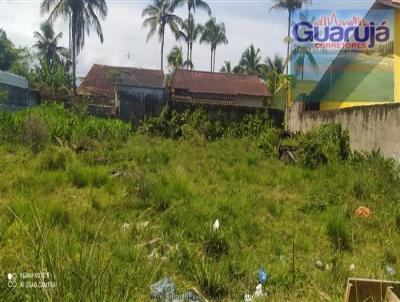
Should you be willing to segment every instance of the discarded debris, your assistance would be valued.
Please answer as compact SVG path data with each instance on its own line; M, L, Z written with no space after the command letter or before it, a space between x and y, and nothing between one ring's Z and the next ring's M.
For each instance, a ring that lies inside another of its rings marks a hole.
M140 222L136 224L136 228L139 230L145 229L148 225L149 223L149 221L143 221L145 222Z
M247 302L251 302L255 298L261 297L267 295L263 292L263 288L262 284L258 284L254 293L255 294L244 294L244 301Z
M349 270L350 272L354 272L355 270L355 265L354 264L350 264L349 266Z
M112 177L119 178L117 177L122 177L131 176L132 174L132 173L125 171L116 171L112 173Z
M175 283L168 278L164 278L150 286L151 299L156 299L157 301L168 302L182 302L186 301L203 302L208 302L206 299L202 298L197 289L190 289L189 291L182 294L176 294L176 287Z
M361 206L354 212L355 216L362 218L371 218L373 214L372 210L366 207Z
M216 219L213 225L213 229L214 231L218 231L220 227L220 223L219 219Z
M390 265L386 265L385 268L386 273L390 276L393 277L395 274L396 276L396 272L395 268L391 267Z
M264 295L263 292L262 288L262 284L259 284L256 286L256 290L254 296L256 297L260 297Z
M167 278L163 278L150 286L151 296L151 298L156 299L162 298L168 295L174 295L176 290L176 286L175 285L171 280Z
M154 248L151 253L151 254L147 256L148 260L151 261L152 261L159 258L159 255L156 248Z
M263 270L265 269L261 268L258 273L258 278L261 285L264 285L268 280L268 273Z
M124 223L122 226L122 230L125 231L129 231L129 230L131 226L131 224L129 223Z
M317 260L315 263L315 267L320 270L323 270L324 266L323 262L321 260Z
M331 271L332 269L332 264L328 263L327 265L326 263L325 270L327 271Z

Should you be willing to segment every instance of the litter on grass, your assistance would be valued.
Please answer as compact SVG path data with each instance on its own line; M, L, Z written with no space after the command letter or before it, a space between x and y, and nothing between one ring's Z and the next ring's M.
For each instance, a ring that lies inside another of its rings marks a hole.
M185 293L179 294L176 293L176 287L175 283L168 278L164 278L150 286L151 298L161 302L182 302L186 301L201 302L208 302L206 299L202 298L198 291L195 289L191 289Z

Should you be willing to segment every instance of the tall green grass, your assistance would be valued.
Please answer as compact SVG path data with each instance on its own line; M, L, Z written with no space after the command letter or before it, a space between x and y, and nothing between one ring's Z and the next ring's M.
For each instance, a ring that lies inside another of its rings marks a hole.
M262 266L269 272L270 278L266 285L269 296L262 301L316 301L327 299L337 301L343 298L346 277L397 279L385 272L386 264L400 270L398 248L400 241L399 212L400 183L398 164L376 152L350 154L346 160L336 156L341 150L336 148L321 148L322 152L334 150L332 159L309 168L283 163L265 150L278 143L274 132L269 136L222 137L216 140L203 140L200 144L190 139L173 140L144 134L131 134L130 127L113 120L103 120L77 115L57 105L46 105L29 111L0 115L4 120L2 138L6 137L13 124L21 131L25 120L33 113L44 121L50 135L49 142L35 152L18 139L12 144L7 140L2 140L0 146L0 270L3 277L0 287L0 301L150 301L150 285L165 276L175 280L179 294L195 286L210 301L240 301L245 293L253 293L258 282L257 273ZM6 272L38 272L49 271L51 281L57 282L54 289L7 288ZM353 213L360 205L373 209L373 217L369 219L356 218ZM76 128L82 124L81 139L90 143L76 147ZM316 259L328 265L329 270L314 268ZM211 229L216 218L222 223L217 233ZM50 112L60 114L60 128L55 127L56 118ZM324 131L324 135L316 134L310 138L333 137ZM354 273L348 270L350 263L356 266Z

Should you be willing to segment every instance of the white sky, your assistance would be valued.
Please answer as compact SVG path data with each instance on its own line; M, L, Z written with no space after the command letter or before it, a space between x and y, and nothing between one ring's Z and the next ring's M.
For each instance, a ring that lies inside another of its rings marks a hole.
M111 65L143 67L156 69L160 67L160 45L156 36L146 43L147 29L142 29L142 21L141 12L145 6L149 4L150 0L108 0L108 16L102 23L105 40L102 45L94 32L87 38L85 46L78 58L77 74L84 76L94 63ZM237 64L243 51L252 43L261 50L263 58L278 53L284 55L285 47L283 40L287 33L287 13L283 11L267 11L274 1L268 0L207 0L217 21L225 23L229 45L217 47L216 64L219 70L225 60ZM16 46L30 46L34 43L33 32L39 29L40 24L46 16L40 16L40 0L0 0L0 28L4 28L10 38ZM349 8L353 7L364 8L370 7L374 0L335 0L314 0L312 8ZM193 50L193 62L196 70L209 70L210 62L210 51L208 45L201 45L196 43ZM62 31L64 35L61 44L68 47L68 32L66 23L61 19L55 25L57 32ZM168 30L166 34L165 48L164 55L168 53L173 46L179 44ZM203 12L197 11L195 17L198 22L205 22L209 17ZM175 12L184 19L188 15L185 7ZM181 46L186 51L185 45Z

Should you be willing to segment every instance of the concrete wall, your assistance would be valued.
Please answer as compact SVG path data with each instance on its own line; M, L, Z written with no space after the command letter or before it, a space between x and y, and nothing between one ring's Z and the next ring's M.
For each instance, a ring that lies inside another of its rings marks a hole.
M264 103L265 97L251 96L244 96L240 95L233 98L239 106L249 107L258 108L265 108L265 104Z
M119 114L119 118L125 121L131 121L136 126L138 126L143 118L148 115L158 115L165 104L166 98L165 90L158 88L148 88L118 85L116 88L116 103L117 111Z
M11 110L13 111L23 109L37 105L40 101L40 97L39 93L28 89L12 86L0 82L0 90L6 91L7 95L6 100L0 104L0 111L7 111Z
M306 132L313 128L326 123L340 123L343 127L348 129L350 134L350 146L352 150L363 151L370 151L376 149L380 149L384 155L394 157L400 161L400 104L396 103L357 107L343 109L324 111L301 111L303 103L296 103L290 107L287 113L287 129L291 132Z

